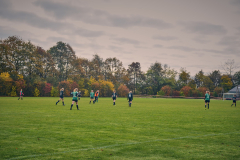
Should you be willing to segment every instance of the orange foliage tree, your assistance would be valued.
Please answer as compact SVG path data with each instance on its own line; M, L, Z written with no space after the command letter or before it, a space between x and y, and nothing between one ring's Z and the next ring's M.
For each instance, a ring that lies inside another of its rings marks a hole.
M171 87L167 85L161 88L161 89L165 94L165 96L169 96L171 92Z
M188 86L184 86L184 88L183 86L181 90L185 96L189 96L190 95L190 91L192 88Z
M201 96L204 96L206 92L208 89L205 87L199 87L197 90L200 92Z
M126 97L126 96L129 92L129 90L127 86L123 84L122 84L118 87L117 92L119 97Z

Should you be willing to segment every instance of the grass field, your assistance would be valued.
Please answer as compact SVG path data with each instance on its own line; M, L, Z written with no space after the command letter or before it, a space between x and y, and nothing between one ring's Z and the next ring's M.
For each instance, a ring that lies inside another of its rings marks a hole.
M211 100L209 111L204 109L204 100L186 99L160 99L134 98L133 104L131 108L128 105L126 98L118 98L116 102L116 106L113 106L110 98L100 98L98 103L94 104L88 104L89 98L81 98L79 104L80 110L77 110L74 104L73 110L69 110L71 101L71 98L65 98L66 107L59 103L56 107L55 103L58 98L31 98L25 97L23 101L16 98L2 97L0 99L0 159L117 159L180 159L240 159L240 106L234 107L230 107L232 101Z

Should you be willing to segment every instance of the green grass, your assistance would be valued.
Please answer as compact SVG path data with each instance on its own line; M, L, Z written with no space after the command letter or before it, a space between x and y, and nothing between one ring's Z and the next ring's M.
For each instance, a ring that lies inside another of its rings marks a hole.
M135 98L131 109L128 105L126 98L118 98L116 102L116 106L113 106L110 98L100 98L98 103L89 105L89 98L81 98L79 104L80 110L76 110L75 104L73 110L69 110L71 101L71 98L65 98L66 107L59 103L56 107L55 103L59 98L31 98L25 97L23 101L16 98L2 97L0 99L0 159L107 159L165 159L228 159L240 159L240 106L234 107L230 107L232 101L211 100L209 111L204 109L204 100L187 99L161 99Z

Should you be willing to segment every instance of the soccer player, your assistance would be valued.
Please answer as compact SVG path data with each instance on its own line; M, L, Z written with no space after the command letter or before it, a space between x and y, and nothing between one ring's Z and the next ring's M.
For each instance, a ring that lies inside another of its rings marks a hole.
M133 95L131 90L127 96L128 102L129 102L129 106L130 108L132 103L133 97Z
M206 91L205 97L204 101L205 99L205 111L206 109L206 105L208 102L208 108L209 110L210 97L209 91Z
M98 103L99 95L99 89L98 91L98 96L97 101Z
M112 94L113 104L113 105L117 105L115 103L117 96L116 90L114 90Z
M60 91L60 98L56 103L57 106L58 102L60 102L62 100L63 107L64 105L65 107L63 95L64 93L64 88L61 88Z
M71 111L72 109L72 107L74 103L75 101L76 103L77 110L79 110L78 105L78 98L77 97L78 93L78 89L76 87L73 92L70 93L73 95L72 102L70 109Z
M94 94L93 90L91 90L90 95L90 100L89 104L91 104L91 101L94 101Z
M20 98L19 96L18 101L19 99L23 100L23 95L24 95L22 91L22 88L20 91Z
M234 105L235 102L235 108L236 106L236 95L234 95L232 99L233 100L233 104L231 105L232 108L232 105Z
M97 101L98 97L98 89L95 93L95 100L93 101L94 105L96 101Z
M81 91L79 91L78 94L78 100L80 100L81 95Z

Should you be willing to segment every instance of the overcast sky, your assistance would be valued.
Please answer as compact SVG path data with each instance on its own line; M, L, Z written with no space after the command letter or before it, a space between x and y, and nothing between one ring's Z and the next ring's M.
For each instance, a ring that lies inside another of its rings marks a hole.
M140 62L143 71L146 71L155 61L168 65L178 71L183 67L190 72L192 76L202 69L207 74L214 70L220 69L220 65L229 59L234 59L236 63L240 64L240 0L66 0L0 0L0 38L4 39L10 36L17 35L25 40L29 40L35 44L42 47L46 50L55 45L57 41L62 41L71 45L78 57L92 59L93 54L97 54L104 59L111 57L116 57L121 60L126 68L133 62Z

